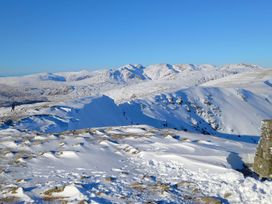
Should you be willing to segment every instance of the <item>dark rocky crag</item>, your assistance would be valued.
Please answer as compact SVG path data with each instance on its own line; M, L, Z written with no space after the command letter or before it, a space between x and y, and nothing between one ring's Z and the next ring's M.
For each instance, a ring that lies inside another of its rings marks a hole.
M261 138L259 143L257 149L255 156L253 168L254 170L260 177L265 178L272 178L272 119L268 120L266 120L262 121L261 134Z

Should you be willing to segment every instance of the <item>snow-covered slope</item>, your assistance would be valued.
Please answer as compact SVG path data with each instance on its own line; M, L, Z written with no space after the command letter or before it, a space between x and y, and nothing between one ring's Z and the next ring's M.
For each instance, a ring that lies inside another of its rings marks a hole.
M106 96L102 96L100 97L92 97L82 98L74 100L61 103L55 104L49 107L45 106L35 110L34 112L30 110L29 112L25 112L24 116L16 118L17 117L13 118L18 121L14 125L17 129L22 130L32 130L46 132L59 132L69 130L73 130L82 128L97 127L113 126L124 125L128 125L128 123L123 116L123 112L119 109L112 99Z
M208 87L196 87L183 90L177 92L157 95L153 97L149 97L141 99L137 99L131 102L124 103L120 105L121 109L126 113L127 118L135 124L146 124L158 127L166 127L184 130L201 132L207 134L211 134L225 137L233 135L234 138L241 139L247 136L257 136L260 132L259 128L260 124L263 119L272 118L272 103L267 99L272 97L270 96L262 96L249 91L245 89L232 89ZM259 141L256 137L255 142ZM233 118L235 115L235 121Z
M250 203L272 203L272 181L261 181L251 176L250 171L243 167L244 162L251 163L255 149L255 144L234 141L206 135L196 134L168 129L157 129L147 126L127 126L125 127L117 127L86 129L55 134L36 134L32 132L22 132L14 129L0 130L1 171L0 202L19 202L36 203L49 202L58 203L62 202L75 203L83 202L90 203L143 203L147 201L158 203Z

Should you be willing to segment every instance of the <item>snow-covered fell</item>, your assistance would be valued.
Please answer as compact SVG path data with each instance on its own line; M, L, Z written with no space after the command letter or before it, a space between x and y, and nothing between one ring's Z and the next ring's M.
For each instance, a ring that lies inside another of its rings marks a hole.
M239 64L222 66L183 64L159 64L146 66L129 64L116 69L96 71L90 71L50 73L43 73L19 77L10 77L0 78L0 181L0 202L17 202L38 203L47 201L76 203L80 202L93 203L133 203L137 202L180 203L272 203L272 184L270 180L262 181L250 170L260 134L260 125L262 120L272 118L272 70L253 65ZM15 111L11 111L10 105L16 101Z

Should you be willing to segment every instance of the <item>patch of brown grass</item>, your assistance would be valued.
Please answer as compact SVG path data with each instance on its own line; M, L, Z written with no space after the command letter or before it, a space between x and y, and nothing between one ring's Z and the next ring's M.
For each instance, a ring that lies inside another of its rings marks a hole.
M154 192L159 192L161 193L166 192L170 190L170 185L166 183L160 183L160 182L153 184L146 184L148 185L141 183L137 182L130 184L130 187L138 191L142 191L141 192L146 190Z
M129 186L132 188L138 191L143 191L147 188L146 187L143 183L136 182L134 183L133 183Z
M15 203L18 199L18 198L13 196L9 196L9 197L0 198L0 203Z
M205 196L195 199L195 202L201 204L222 204L221 200L218 198L213 197L209 196Z
M52 196L53 193L56 193L63 192L63 191L65 187L66 186L62 186L60 187L56 187L48 190L43 193L44 195L48 196Z
M224 195L224 198L227 198L231 196L232 194L228 192L227 191Z

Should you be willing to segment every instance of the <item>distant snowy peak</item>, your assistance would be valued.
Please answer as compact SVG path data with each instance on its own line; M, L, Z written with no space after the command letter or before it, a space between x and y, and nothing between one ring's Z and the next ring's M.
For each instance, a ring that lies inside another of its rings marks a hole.
M82 71L72 72L68 72L50 73L42 73L26 76L27 78L29 77L33 77L39 79L37 80L46 81L50 81L63 82L74 81L78 81L83 80L87 78L90 78L93 73L89 71L85 70L80 70Z
M258 70L263 69L263 68L257 65L247 64L241 63L243 64L229 64L221 66L222 67L208 64L202 64L198 65L194 64L176 64L172 65L168 64L159 64L151 65L147 66L144 70L144 74L149 78L152 80L169 79L173 78L175 75L180 74L185 74L189 72L202 71L220 71L223 73L235 74L245 72L254 71Z
M174 69L173 65L167 64L153 64L155 65L150 65L145 68L144 70L144 74L149 78L153 80L157 80L165 78L170 77L170 76L178 73L178 71Z
M56 73L56 75L58 75L62 77L68 82L80 82L87 83L84 81L90 81L94 83L99 82L104 82L109 80L110 76L109 70L99 70L95 71L81 70L82 71L68 72L64 72Z
M43 74L39 74L38 77L40 80L45 81L50 81L65 82L66 80L66 78L62 76L56 74L50 73L41 73Z
M138 64L127 64L129 65L125 65L117 69L112 69L109 71L111 79L113 79L120 82L127 82L130 80L144 80L148 78L144 75L144 68L142 65Z
M180 72L193 71L208 70L212 70L216 68L216 66L208 64L203 64L199 65L193 64L176 64L172 66L175 68L173 69L175 69Z
M222 65L224 66L220 67L220 70L229 72L236 73L251 71L255 71L263 69L261 66L250 64L240 63L242 64L230 64Z
M90 78L92 72L85 70L80 70L82 71L74 72L70 72L60 73L61 75L65 77L67 81L78 81L83 80L89 78Z
M127 69L131 70L144 69L145 67L143 65L139 64L128 64L124 65L118 68L119 69Z

